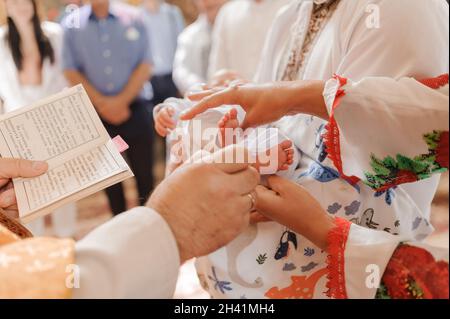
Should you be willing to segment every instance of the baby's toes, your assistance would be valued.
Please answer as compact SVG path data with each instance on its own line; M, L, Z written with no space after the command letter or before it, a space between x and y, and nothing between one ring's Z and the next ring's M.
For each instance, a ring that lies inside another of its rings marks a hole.
M228 114L229 114L229 118L233 120L233 119L237 119L237 114L238 114L237 110L233 108L233 109L230 110Z
M286 140L281 143L280 144L281 148L286 151L292 147L292 141L288 140Z
M226 114L219 120L218 125L220 127L225 127L228 121L229 121L229 117L228 114Z

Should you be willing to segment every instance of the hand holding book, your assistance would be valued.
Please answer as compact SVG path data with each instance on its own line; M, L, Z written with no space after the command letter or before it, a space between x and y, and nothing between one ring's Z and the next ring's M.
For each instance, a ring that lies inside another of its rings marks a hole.
M48 162L48 171L41 176L24 178L18 177L13 179L19 212L19 217L22 222L27 222L45 214L51 213L54 209L92 194L132 176L132 172L109 136L82 86L79 85L27 107L0 117L0 153L2 157L44 161Z

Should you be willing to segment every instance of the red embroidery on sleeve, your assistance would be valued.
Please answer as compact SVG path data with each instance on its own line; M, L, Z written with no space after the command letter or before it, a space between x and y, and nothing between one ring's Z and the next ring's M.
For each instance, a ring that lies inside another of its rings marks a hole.
M418 81L424 85L430 88L434 89L438 89L448 84L449 82L449 74L447 73L434 78L430 78L419 80Z
M335 99L332 106L329 122L326 127L326 131L324 135L323 135L328 155L328 156L335 166L339 173L341 177L352 185L354 185L360 181L359 177L353 176L348 176L343 173L343 167L340 149L340 144L339 129L336 121L334 117L334 111L339 105L341 100L345 95L345 91L341 88L347 84L347 79L334 74L333 78L339 80L339 87L336 93Z
M335 227L328 233L328 250L327 265L328 273L327 277L328 281L326 285L328 289L326 295L331 298L338 299L348 299L347 295L345 281L345 249L351 224L350 222L344 219L337 217L335 220Z

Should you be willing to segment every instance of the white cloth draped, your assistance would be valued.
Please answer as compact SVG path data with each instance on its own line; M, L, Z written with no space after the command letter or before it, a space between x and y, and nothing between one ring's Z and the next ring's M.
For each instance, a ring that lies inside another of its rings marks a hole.
M122 214L101 226L89 234L82 240L77 243L76 248L75 263L79 266L81 278L79 288L73 290L73 298L172 298L175 289L180 262L178 250L176 241L168 225L160 215L148 208L138 207Z

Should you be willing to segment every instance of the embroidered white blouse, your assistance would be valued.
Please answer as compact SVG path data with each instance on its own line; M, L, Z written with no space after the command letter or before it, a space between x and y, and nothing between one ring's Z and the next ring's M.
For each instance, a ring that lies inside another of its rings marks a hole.
M372 0L341 0L331 18L317 36L296 80L328 80L335 74L356 82L369 77L386 77L396 80L403 77L421 79L435 77L448 72L448 5L445 1L399 0L394 1ZM405 240L423 240L434 230L429 221L430 205L437 187L439 173L428 179L388 188L371 187L362 179L355 183L343 176L331 158L332 151L322 137L327 131L327 121L307 115L286 116L274 125L293 141L302 154L294 180L308 190L331 216L341 218L368 229L376 229L383 235ZM303 237L276 223L264 223L249 228L245 233L225 248L198 260L197 267L203 285L214 298L327 298L327 254ZM268 36L256 80L260 83L277 81L284 68L291 38L304 42L314 4L313 0L296 0L280 11ZM383 120L378 114L361 124L355 116L346 118L347 127L353 119L358 125L352 129L353 138L358 144L341 149L343 168L353 174L363 177L362 171L369 169L370 157L365 161L368 165L353 165L354 170L349 170L346 160L354 154L369 154L372 150L378 158L384 159L387 154L373 145L383 139L362 140L374 132L367 128ZM356 293L352 290L348 292L349 297L374 297L376 291L372 289L363 289ZM375 103L373 99L365 100L358 95L356 109ZM373 93L378 87L376 83L371 82ZM432 107L424 99L424 107ZM383 140L388 140L394 137L384 136ZM377 175L370 169L370 175Z

